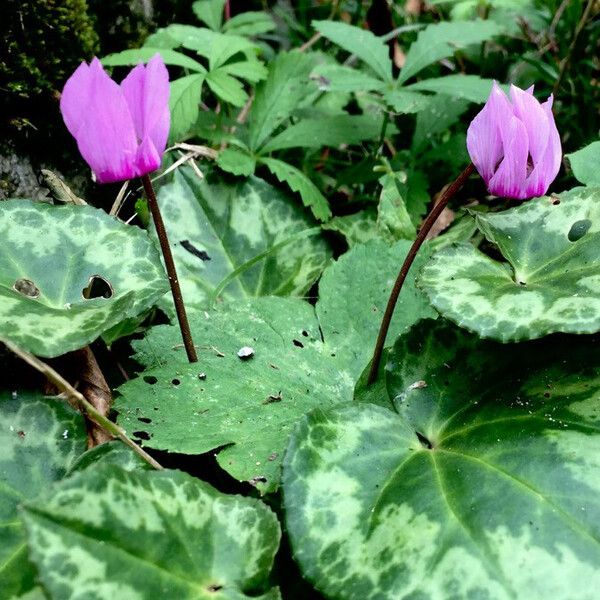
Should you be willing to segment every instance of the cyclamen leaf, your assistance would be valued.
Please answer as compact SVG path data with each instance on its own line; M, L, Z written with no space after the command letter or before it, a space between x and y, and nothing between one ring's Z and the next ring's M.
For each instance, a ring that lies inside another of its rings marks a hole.
M600 579L596 567L600 558L600 478L600 431L597 402L600 378L600 346L597 338L566 337L510 346L481 340L443 322L424 322L399 339L384 370L381 404L395 405L395 411L370 404L355 404L327 411L317 410L305 417L292 435L284 463L283 485L286 520L293 551L305 576L328 597L355 600L446 597L450 589L456 598L485 597L497 599L550 597L557 600L587 600Z
M416 229L407 210L405 202L396 184L396 177L393 175L386 175L380 181L382 188L378 208L377 227L382 238L388 242L393 243L401 239L413 240L416 236Z
M476 215L477 226L502 254L507 262L497 262L467 243L452 245L435 254L424 267L418 279L418 284L426 293L434 306L441 314L481 336L506 341L533 339L555 332L580 333L593 333L600 330L600 188L576 188L557 196L539 198L502 212Z
M387 45L379 38L369 31L342 22L326 21L313 21L312 25L322 35L345 50L357 56L370 67L384 81L392 81L392 66Z
M1 391L0 396L0 446L2 450L0 461L0 587L2 598L10 598L34 588L35 569L29 561L24 526L18 513L18 508L22 502L33 499L63 477L77 456L86 450L86 432L83 418L63 401L45 397L40 393L21 391L12 393Z
M333 217L330 221L322 225L323 229L337 232L343 235L350 248L358 244L365 243L377 237L378 233L376 226L376 220L377 216L374 210L367 209L351 215Z
M453 55L456 50L464 48L470 45L483 42L501 33L503 29L500 25L492 21L476 20L474 21L467 21L445 22L432 24L418 34L417 40L411 45L406 55L406 60L398 78L398 83L403 83L415 75L428 65Z
M88 206L55 206L23 200L9 200L0 203L0 238L3 244L0 259L0 339L8 340L39 356L54 357L87 345L113 326L127 318L136 316L151 307L168 289L168 283L156 248L145 232L136 227L125 225L102 211ZM83 295L92 280L102 283L100 296L88 299Z
M269 73L266 80L257 86L256 93L248 121L249 126L250 148L255 151L260 147L275 129L287 119L303 99L314 88L308 79L313 63L312 59L304 53L295 52L281 53L269 64Z
M596 141L573 153L566 155L575 176L577 180L585 185L592 186L600 186L600 170L597 168L600 163L600 141Z
M274 513L263 503L254 499L221 494L207 484L180 471L149 471L127 472L117 467L105 465L76 474L43 499L27 504L23 515L27 528L31 556L38 568L41 581L53 600L68 597L153 599L159 597L196 600L216 598L275 600L280 598L277 588L268 589L268 578L279 543L280 529Z
M302 172L288 163L277 159L266 157L261 157L260 162L266 166L280 181L287 183L292 190L299 193L305 206L309 207L317 220L324 221L328 220L332 214L326 199L312 181Z

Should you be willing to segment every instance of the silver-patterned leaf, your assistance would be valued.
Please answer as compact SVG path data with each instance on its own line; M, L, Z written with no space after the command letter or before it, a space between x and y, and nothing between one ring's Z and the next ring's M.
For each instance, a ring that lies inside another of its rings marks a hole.
M559 195L534 199L522 205L499 213L477 213L477 225L491 243L495 244L507 262L498 262L469 244L452 245L435 254L424 267L417 283L426 292L435 308L444 316L482 336L504 341L534 339L554 332L591 333L600 330L600 188L577 188Z
M37 355L51 357L85 346L114 325L147 309L168 290L168 283L156 249L146 233L136 227L128 226L92 207L67 205L58 207L24 200L11 200L0 203L0 339L8 340ZM99 297L84 298L84 294L92 280L99 285Z
M279 544L280 528L274 513L258 500L221 494L207 484L179 471L128 472L114 466L105 465L76 474L41 500L27 504L23 513L32 560L37 566L40 578L51 599L152 600L159 598L204 600L258 598L262 600L275 600L281 597L276 588L268 589L267 579Z

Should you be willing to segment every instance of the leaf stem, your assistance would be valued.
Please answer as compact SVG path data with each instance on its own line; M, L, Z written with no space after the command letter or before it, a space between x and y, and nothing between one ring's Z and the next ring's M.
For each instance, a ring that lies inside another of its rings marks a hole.
M398 298L409 271L420 248L429 232L443 210L451 199L462 187L474 170L474 164L469 164L453 183L449 186L438 202L434 206L424 221L408 253L400 270L390 295L382 321L373 354L367 385L371 385L376 379L383 350L391 321Z
M184 344L189 362L193 363L198 361L196 351L192 337L185 307L177 275L175 264L164 224L155 193L149 175L144 175L141 179L148 201L159 240L170 284L178 320Z
M128 437L123 429L111 421L94 407L90 402L65 379L49 365L32 354L21 349L11 342L3 341L7 348L42 374L71 399L80 410L92 421L115 437L119 439L128 446L145 461L158 470L164 469L158 462Z

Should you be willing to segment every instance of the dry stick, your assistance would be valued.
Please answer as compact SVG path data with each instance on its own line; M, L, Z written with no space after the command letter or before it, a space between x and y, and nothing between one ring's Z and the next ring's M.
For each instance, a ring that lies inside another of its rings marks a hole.
M179 324L184 344L189 362L193 363L198 361L195 347L193 341L177 275L176 269L163 220L149 175L144 175L141 179L148 201L159 240L170 284Z
M410 249L400 270L389 298L380 328L372 359L367 384L372 384L376 379L385 342L391 321L398 298L409 271L419 250L427 235L449 201L463 185L474 170L474 164L470 164L447 189L428 215L422 225L417 236Z
M122 441L143 459L156 469L160 470L164 468L153 458L128 437L123 429L103 415L78 391L65 379L49 365L28 352L24 351L11 342L4 341L7 348L42 374L55 386L69 397L89 419Z

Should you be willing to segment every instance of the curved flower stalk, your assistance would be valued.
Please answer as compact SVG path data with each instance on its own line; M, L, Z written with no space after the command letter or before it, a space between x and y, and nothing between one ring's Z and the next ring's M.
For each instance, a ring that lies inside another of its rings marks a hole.
M491 194L516 199L524 199L544 195L559 171L562 154L561 143L552 112L552 95L541 105L533 95L533 86L525 91L511 84L510 101L495 81L492 91L484 107L472 121L467 132L467 146L469 155Z
M65 124L76 140L81 154L92 170L98 183L118 182L145 175L159 169L166 146L170 126L169 99L169 75L162 58L157 54L147 64L134 67L120 85L110 78L96 57L89 65L83 62L66 82L61 96L60 107Z

